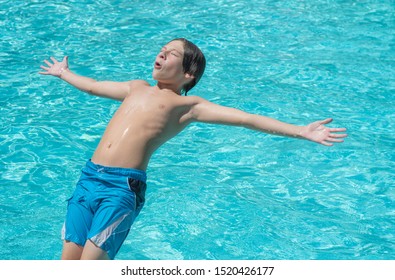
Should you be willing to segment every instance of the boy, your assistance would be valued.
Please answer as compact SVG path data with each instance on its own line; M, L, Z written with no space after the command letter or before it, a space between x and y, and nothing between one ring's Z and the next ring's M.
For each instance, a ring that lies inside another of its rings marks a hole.
M314 122L306 126L297 126L278 121L264 116L250 114L236 109L217 105L197 96L181 96L181 92L186 94L200 80L205 68L205 59L200 49L188 40L182 38L171 41L163 47L157 56L154 64L153 77L158 83L152 87L146 81L137 80L126 82L97 81L76 74L69 70L67 56L60 62L51 57L52 63L45 59L46 66L41 66L44 71L39 74L56 76L81 90L93 95L119 100L123 102L110 121L96 150L84 168L74 193L68 202L67 215L63 230L63 243L62 259L113 259L127 236L131 225L143 206L146 186L146 171L151 155L165 142L175 136L192 122L203 122L239 126L268 133L309 140L328 146L340 141L348 135L334 133L346 130L343 128L328 128L323 125L333 121L330 119Z

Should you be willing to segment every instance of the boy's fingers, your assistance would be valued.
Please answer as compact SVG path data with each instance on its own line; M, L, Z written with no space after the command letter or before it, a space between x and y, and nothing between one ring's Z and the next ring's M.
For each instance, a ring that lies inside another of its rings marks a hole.
M332 118L328 118L319 122L321 123L319 124L327 124L333 121L333 119Z
M321 144L327 146L333 146L333 144L331 143L325 142L327 141L322 141Z
M333 132L340 132L345 131L348 129L344 128L330 128L330 131Z
M59 62L53 57L50 57L51 60L55 63Z
M52 65L48 60L44 60L44 61L47 65L51 67Z
M342 139L331 138L327 140L331 142L335 142L340 143L345 141Z
M347 134L329 134L330 137L337 138L344 138L348 136Z

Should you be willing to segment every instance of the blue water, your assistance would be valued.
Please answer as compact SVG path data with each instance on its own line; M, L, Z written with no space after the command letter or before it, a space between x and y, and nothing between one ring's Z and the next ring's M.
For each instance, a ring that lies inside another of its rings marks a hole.
M395 119L395 6L392 0L371 1L309 0L260 1L219 0L185 1L177 0L125 1L44 1L0 0L0 259L58 259L61 251L60 233L65 213L65 199L69 197L79 176L80 169L92 154L108 121L119 105L113 101L89 96L52 77L38 75L39 67L44 59L69 55L71 70L98 79L118 80L145 79L152 83L151 72L155 55L163 44L176 37L186 37L201 47L208 61L207 70L198 86L190 92L217 103L301 125L328 117L334 117L333 126L347 127L349 135L345 143L330 148L299 140L271 136L240 128L195 123L160 149L154 156L148 170L147 202L117 258L122 259L244 259L395 259L395 240L394 127Z

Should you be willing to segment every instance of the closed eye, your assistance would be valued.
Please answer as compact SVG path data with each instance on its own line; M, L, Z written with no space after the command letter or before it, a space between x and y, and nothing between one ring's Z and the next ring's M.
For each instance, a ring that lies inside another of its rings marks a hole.
M177 57L181 57L182 56L182 52L181 54L178 50L174 49L170 49L170 51L168 48L164 47L160 50L161 53L165 53L170 52L170 54Z

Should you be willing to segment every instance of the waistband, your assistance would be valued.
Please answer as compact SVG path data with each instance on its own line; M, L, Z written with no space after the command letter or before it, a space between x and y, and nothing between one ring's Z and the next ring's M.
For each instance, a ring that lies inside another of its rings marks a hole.
M140 180L141 181L146 182L147 176L145 171L137 169L129 168L107 166L105 166L93 163L91 160L88 160L85 167L92 171L100 173L112 174L113 175L132 177L134 179Z

